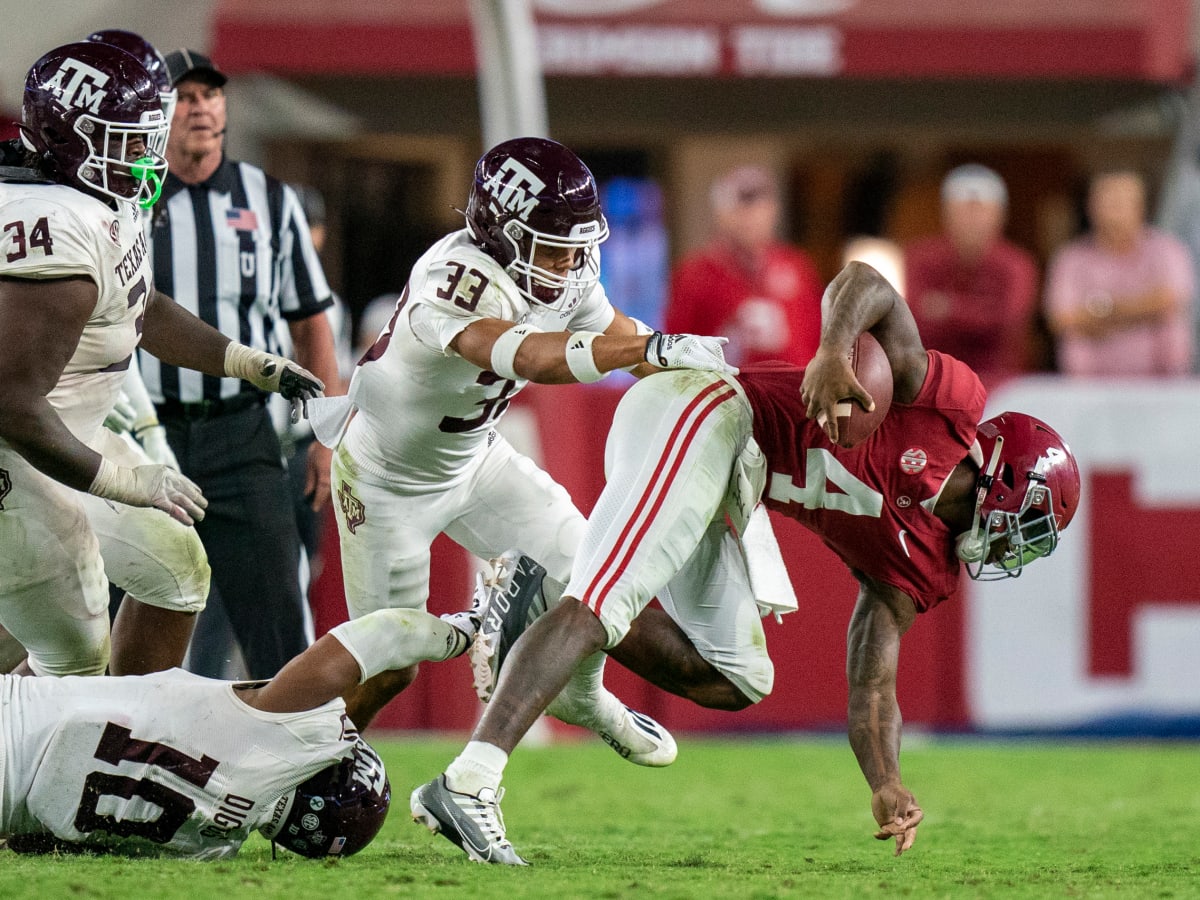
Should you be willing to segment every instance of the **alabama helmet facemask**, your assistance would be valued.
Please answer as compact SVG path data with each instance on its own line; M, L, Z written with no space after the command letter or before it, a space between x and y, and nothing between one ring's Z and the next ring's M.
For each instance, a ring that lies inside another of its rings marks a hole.
M509 272L522 295L533 302L556 309L573 307L599 279L598 245L608 237L608 226L601 211L598 186L585 164L565 146L544 138L525 137L505 141L490 150L478 161L464 217L473 240ZM574 252L573 265L564 275L534 263L540 249Z
M1080 499L1081 480L1077 462L1064 440L1044 422L1022 413L1005 412L978 425L976 458L980 466L972 530L959 537L956 550L972 579L984 581L1019 576L1028 563L1053 553L1060 536L1073 517Z
M26 80L22 110L21 137L26 146L41 158L49 176L56 181L100 197L149 208L158 197L167 168L165 153L169 123L162 110L158 89L143 65L129 53L109 44L88 41L69 44L48 52L31 67Z

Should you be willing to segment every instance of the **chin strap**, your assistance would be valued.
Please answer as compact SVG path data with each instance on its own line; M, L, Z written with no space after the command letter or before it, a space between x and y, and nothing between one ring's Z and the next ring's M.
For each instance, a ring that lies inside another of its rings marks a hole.
M1004 438L998 435L996 439L990 459L979 475L976 500L974 508L972 527L968 533L959 537L956 546L956 554L962 561L970 563L982 562L986 555L987 543L985 536L980 534L980 515L983 504L991 488L1001 456Z

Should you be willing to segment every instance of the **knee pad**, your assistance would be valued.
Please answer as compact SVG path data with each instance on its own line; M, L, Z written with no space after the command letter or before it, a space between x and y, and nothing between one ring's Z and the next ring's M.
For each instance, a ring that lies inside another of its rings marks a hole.
M28 664L35 675L60 677L69 675L90 676L100 676L106 673L111 647L106 620L102 634L84 633L74 636L77 640L69 640L53 648L30 649L28 653Z

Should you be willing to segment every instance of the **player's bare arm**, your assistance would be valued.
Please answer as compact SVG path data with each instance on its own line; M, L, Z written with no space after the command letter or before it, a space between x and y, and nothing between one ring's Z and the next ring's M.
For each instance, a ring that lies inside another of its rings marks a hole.
M361 672L358 662L337 638L327 633L304 652L290 661L273 679L262 686L238 691L238 697L248 705L266 712L285 713L312 709L344 694L359 683Z
M147 351L167 363L200 371L212 375L223 375L226 346L229 342L228 338L156 289L147 300L141 345Z
M893 401L903 403L912 402L925 380L928 363L916 324L906 303L885 278L868 264L852 261L829 283L822 300L822 338L817 353L807 367L801 390L809 418L825 418L830 440L837 440L835 404L848 397L856 398L867 407L869 396L854 376L848 361L850 349L859 334L867 330L877 339L887 355L894 377Z
M915 619L916 611L913 600L900 591L855 571L861 587L847 637L848 722L850 743L872 793L872 811L879 827L874 837L883 841L894 837L897 856L911 847L923 814L911 792L903 786L899 761L902 719L895 691L901 638Z
M371 612L356 619L341 623L292 660L268 683L239 691L239 698L254 708L279 713L312 709L340 696L344 697L360 685L384 672L406 670L423 660L429 630L438 620L419 609L389 608Z
M74 352L87 321L97 303L97 285L85 275L50 280L40 280L0 277L0 334L5 335L0 360L0 435L38 470L71 487L87 491L100 465L100 455L75 438L47 400Z
M324 384L318 377L292 361L232 342L217 330L178 305L170 298L156 290L148 297L141 344L148 352L168 363L213 375L235 377L249 381L262 390L279 393L287 399L301 403L321 394Z
M572 372L567 359L567 343L572 336L570 332L535 332L528 333L520 342L513 361L513 368L520 377L536 383L552 384L573 383L581 380ZM632 326L626 334L607 332L595 337L591 345L591 353L597 370L606 373L617 369L644 364L648 335L638 335ZM450 346L459 355L483 369L492 369L496 341L516 326L514 322L497 319L481 319L471 323L451 341ZM625 321L633 325L626 316Z

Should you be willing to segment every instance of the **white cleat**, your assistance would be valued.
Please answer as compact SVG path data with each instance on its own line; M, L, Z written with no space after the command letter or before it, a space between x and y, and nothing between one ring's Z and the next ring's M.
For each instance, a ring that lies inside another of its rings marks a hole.
M677 744L670 732L650 717L622 704L623 714L615 728L596 730L599 737L623 758L637 765L649 767L663 767L671 765L677 757Z
M677 756L677 744L670 732L650 716L632 709L622 703L610 692L603 690L601 694L568 704L566 691L552 702L547 712L563 721L592 730L621 757L635 764L650 767L664 767L672 764Z

